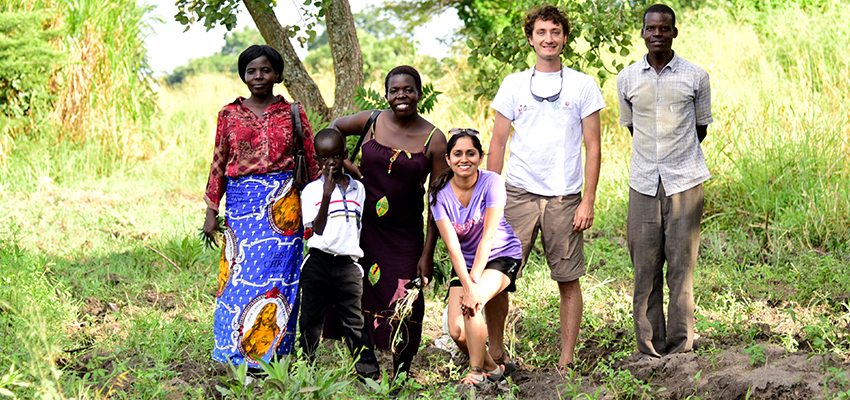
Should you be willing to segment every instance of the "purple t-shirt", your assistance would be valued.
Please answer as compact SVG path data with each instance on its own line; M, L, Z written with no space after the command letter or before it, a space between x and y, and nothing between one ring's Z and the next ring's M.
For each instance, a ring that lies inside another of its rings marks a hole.
M467 207L462 206L448 183L437 195L436 205L430 206L435 221L448 218L454 228L460 243L461 250L466 261L468 271L472 267L478 246L483 234L485 209L489 207L505 207L507 196L505 186L499 175L491 171L479 169L479 176L474 188L470 201ZM509 257L521 260L521 244L503 215L500 220L497 230L494 237L493 246L489 256L489 261L499 257Z

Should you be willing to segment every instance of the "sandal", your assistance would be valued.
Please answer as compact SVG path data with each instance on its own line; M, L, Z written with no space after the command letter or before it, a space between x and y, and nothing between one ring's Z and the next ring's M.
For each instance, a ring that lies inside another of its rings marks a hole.
M485 377L492 382L504 382L506 379L505 368L502 364L497 364L498 370L498 372L496 373L491 374L485 373Z
M498 359L494 359L494 362L502 368L503 377L508 377L512 372L516 370L517 366L515 362L511 361L504 361L508 358L506 351L503 351L502 356Z
M461 385L470 385L476 388L482 388L487 385L491 384L491 374L485 373L487 372L482 373L483 377L480 381L474 376L472 372L471 372L458 383Z

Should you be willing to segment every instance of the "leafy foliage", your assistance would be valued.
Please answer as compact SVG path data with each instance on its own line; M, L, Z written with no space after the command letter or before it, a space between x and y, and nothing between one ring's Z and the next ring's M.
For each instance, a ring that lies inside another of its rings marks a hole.
M51 46L50 41L57 37L58 31L51 28L44 11L18 12L0 13L0 123L5 131L12 127L23 127L25 121L24 117L40 109L43 110L54 99L49 87L49 82L54 70L62 60L62 56Z
M357 94L355 98L355 105L361 110L388 109L389 105L383 94L370 87L361 87L357 89ZM423 93L422 98L419 102L417 109L420 114L429 114L434 108L437 102L437 98L442 92L435 90L433 84L425 84L422 89Z
M176 67L173 71L165 76L162 80L169 85L174 85L182 83L188 76L213 73L220 73L238 75L238 55L249 46L256 44L265 44L265 41L256 28L246 26L240 31L227 32L224 36L225 42L220 52L212 55L189 60L185 65Z
M522 28L525 14L543 4L536 0L524 0L510 4L500 4L495 8L483 11L473 7L465 7L459 14L464 20L467 32L467 46L471 49L469 63L477 72L479 84L475 95L492 97L506 74L533 66L533 58L529 58L532 50ZM602 52L616 53L623 57L628 57L631 38L638 26L643 0L628 2L617 0L607 0L558 2L561 8L566 11L572 26L567 44L562 55L563 62L569 67L583 71L596 70L600 79L604 80L612 73L616 73L625 67L623 60L615 58L607 65ZM487 3L507 3L487 0Z
M264 44L266 43L260 32L255 28L246 26L240 31L236 31L228 32L224 34L225 43L222 48L221 55L237 56L248 47L255 44Z

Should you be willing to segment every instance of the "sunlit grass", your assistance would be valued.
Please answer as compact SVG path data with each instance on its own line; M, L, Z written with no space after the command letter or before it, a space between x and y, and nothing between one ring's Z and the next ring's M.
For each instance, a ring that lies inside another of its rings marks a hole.
M0 376L11 376L0 388L12 390L21 398L101 398L121 375L135 378L135 391L120 394L127 398L206 397L198 386L175 391L166 384L177 376L174 367L184 361L210 366L216 253L201 250L195 240L205 206L201 198L211 158L217 111L239 95L247 95L244 84L235 75L190 76L181 86L157 88L158 109L147 136L138 140L143 157L123 157L103 150L95 140L80 143L42 138L7 140L6 166L0 169L0 210L7 220L0 230ZM714 178L706 184L706 207L696 279L697 333L713 341L727 334L750 342L765 323L774 334L767 340L789 351L804 350L850 358L846 327L850 322L850 283L847 276L850 234L850 111L847 107L850 83L850 32L844 20L850 6L837 2L817 12L773 11L737 19L721 9L686 12L680 18L676 50L711 73L715 122L703 147ZM631 317L632 269L624 241L631 138L617 123L618 111L613 79L602 88L608 106L602 113L603 162L594 228L585 235L588 275L582 279L586 307L578 351L609 345L620 358L634 350ZM552 368L559 357L558 291L541 256L533 255L513 297L506 337L509 352L535 368ZM445 131L453 127L473 127L488 141L493 119L488 100L476 100L462 89L460 67L426 79L443 93L434 111L425 117ZM613 370L613 361L602 360L594 372L590 361L578 366L587 381L602 379L613 388L631 378ZM432 370L420 394L434 398L458 396ZM426 292L435 314L442 309L444 289ZM334 92L331 74L316 77L325 97ZM348 397L377 397L352 384L341 392ZM348 360L342 355L322 366L327 371L346 367ZM87 367L75 370L73 364L87 354ZM463 371L449 365L451 380ZM633 54L644 52L638 43Z

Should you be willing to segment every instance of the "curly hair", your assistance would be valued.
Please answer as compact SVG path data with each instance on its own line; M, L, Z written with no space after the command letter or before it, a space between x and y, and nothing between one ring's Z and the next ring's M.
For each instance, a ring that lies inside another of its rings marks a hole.
M422 82L421 77L417 70L410 66L406 65L402 65L394 68L388 73L385 79L385 96L388 96L388 85L389 79L393 76L403 74L409 75L414 79L417 91L420 96L422 95Z
M556 7L551 5L548 5L535 10L526 16L524 22L524 31L527 37L531 38L533 34L534 25L538 20L549 21L561 25L564 31L564 36L569 38L570 28L570 23L565 13Z
M274 83L281 83L283 80L283 74L284 62L279 52L270 46L266 45L252 45L245 49L238 57L238 70L240 78L246 84L245 75L248 63L260 57L265 56L271 64L273 69L278 76Z

